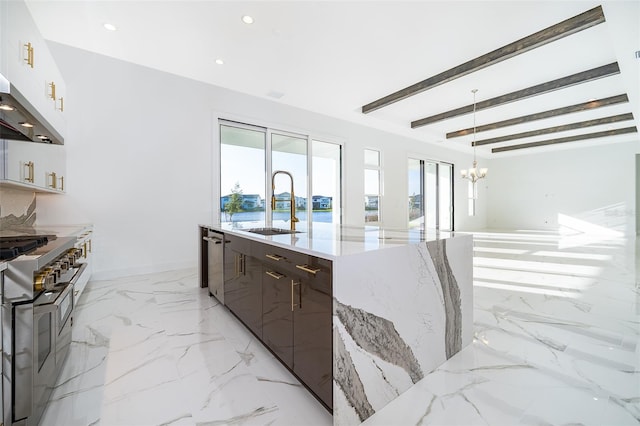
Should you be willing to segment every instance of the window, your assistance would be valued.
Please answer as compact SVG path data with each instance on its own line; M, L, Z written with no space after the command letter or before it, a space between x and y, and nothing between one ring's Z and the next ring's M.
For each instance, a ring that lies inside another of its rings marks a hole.
M448 231L453 230L453 168L452 164L420 159L408 158L408 205L409 227L415 227L444 230Z
M235 227L255 227L272 226L286 228L290 227L291 180L286 173L279 173L274 177L275 191L271 189L273 172L285 171L293 177L295 216L299 219L298 229L304 229L313 221L320 222L341 223L341 144L313 140L308 136L227 121L220 120L220 221L228 223ZM275 209L271 207L271 195L276 197Z
M265 176L266 129L252 126L245 126L234 124L220 124L220 200L221 222L235 223L240 222L251 222L264 226L265 218L266 181Z
M382 192L381 189L381 169L380 152L376 150L364 149L364 195L365 223L379 223L381 219L380 216L381 207L380 205Z
M313 222L319 222L340 223L341 211L341 145L314 140L312 142L312 185L313 191L312 202Z
M468 181L468 215L471 216L475 216L476 212L476 184L475 184L470 181Z

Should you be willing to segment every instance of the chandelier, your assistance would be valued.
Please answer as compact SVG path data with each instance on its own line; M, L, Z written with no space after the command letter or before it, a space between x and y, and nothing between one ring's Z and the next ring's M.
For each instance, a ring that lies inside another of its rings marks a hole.
M461 170L461 177L470 181L474 186L474 195L476 194L475 187L476 182L480 179L486 177L489 168L478 168L477 164L476 155L475 139L476 137L476 93L478 89L472 89L474 103L473 104L473 144L472 142L474 157L473 164L471 168Z

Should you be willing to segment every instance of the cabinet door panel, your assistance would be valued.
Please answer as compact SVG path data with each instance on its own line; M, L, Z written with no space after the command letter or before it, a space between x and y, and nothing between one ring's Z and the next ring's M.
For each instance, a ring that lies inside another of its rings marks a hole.
M4 42L2 46L8 52L5 57L7 61L6 68L8 78L13 85L60 135L64 137L66 129L66 121L59 98L64 97L65 85L53 57L33 20L25 3L21 1L11 1L6 9L8 16L8 25L7 32L3 34ZM27 43L33 48L33 67L26 62L27 55ZM51 82L55 87L55 101L50 97L53 96Z
M23 184L32 185L52 191L62 191L63 185L62 180L65 173L66 162L64 146L60 145L52 145L12 140L1 141L6 147L4 151L6 158L6 169L0 178L3 179ZM27 180L29 173L28 163L32 164L33 183ZM54 190L53 176L56 177Z
M229 249L225 249L224 261L225 297L225 305L252 331L260 337L262 334L262 297L260 277L261 265L252 258L242 253L239 253Z
M263 341L287 366L292 367L293 363L293 313L291 309L291 279L285 275L281 274L268 266L263 266L262 283L263 296L262 300L263 304L262 309L263 314L262 318L263 322ZM275 277L281 276L280 280Z
M331 281L313 278L300 280L300 306L294 310L294 361L293 370L313 391L328 407L332 408L332 296Z

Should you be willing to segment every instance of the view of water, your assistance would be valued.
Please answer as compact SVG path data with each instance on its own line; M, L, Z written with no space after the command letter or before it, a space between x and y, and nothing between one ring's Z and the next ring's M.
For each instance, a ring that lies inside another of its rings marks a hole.
M265 216L265 211L255 211L253 212L242 212L234 213L232 217L232 222L264 222ZM312 221L317 222L332 223L332 211L314 211L312 214ZM288 220L291 213L278 211L273 213L273 220ZM306 212L299 211L295 214L302 222L304 217L306 220ZM221 212L221 220L224 222L230 222L227 213Z

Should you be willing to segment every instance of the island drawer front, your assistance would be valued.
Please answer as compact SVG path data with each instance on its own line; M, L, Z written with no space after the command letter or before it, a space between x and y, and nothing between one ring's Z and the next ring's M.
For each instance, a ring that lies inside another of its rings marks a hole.
M251 241L247 239L240 237L234 236L227 233L225 236L225 247L230 249L236 252L241 253L247 255L251 255Z
M310 255L285 249L267 244L257 242L253 242L252 249L252 253L254 257L264 263L289 274L304 277L316 277L330 280L331 275L332 261L320 258Z

